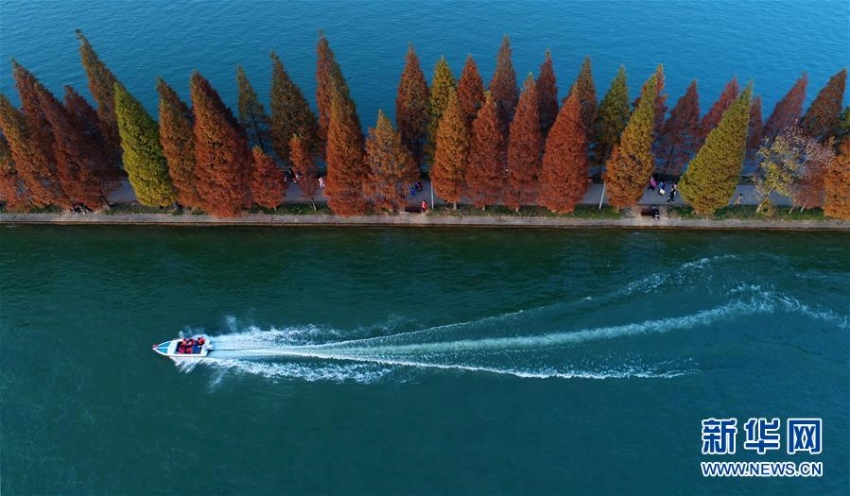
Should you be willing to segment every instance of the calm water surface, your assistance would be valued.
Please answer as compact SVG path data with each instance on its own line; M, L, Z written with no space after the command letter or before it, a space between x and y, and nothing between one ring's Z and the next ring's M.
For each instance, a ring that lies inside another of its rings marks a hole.
M632 98L660 62L664 65L671 108L693 78L698 80L703 112L715 101L726 82L736 75L742 84L752 80L768 114L804 70L809 76L808 102L850 59L850 3L843 0L709 0L587 0L498 2L392 1L190 1L3 0L0 5L0 87L5 94L14 94L9 59L14 57L60 94L64 83L85 91L87 83L80 63L74 31L81 28L117 76L155 115L157 98L154 79L161 75L188 99L188 78L195 68L208 77L232 108L236 103L235 67L241 63L262 99L267 99L271 79L270 50L278 51L291 76L313 103L315 92L315 51L318 29L325 32L342 67L365 127L374 124L379 107L394 116L396 89L409 42L414 44L429 82L439 55L444 55L458 78L468 53L474 56L486 83L491 79L502 35L511 36L514 66L520 81L539 68L547 48L551 49L561 93L565 97L587 55L591 56L598 98L603 96L620 65L627 67Z
M807 233L660 233L614 231L354 229L229 229L7 226L0 230L0 392L2 493L7 494L315 493L704 494L845 494L849 484L850 324L850 241L846 235ZM825 446L822 455L755 454L742 449L725 460L823 461L825 477L809 479L710 480L700 476L701 420L710 417L823 417ZM173 337L180 330L209 332L222 354L198 366L177 365L150 352L150 344Z

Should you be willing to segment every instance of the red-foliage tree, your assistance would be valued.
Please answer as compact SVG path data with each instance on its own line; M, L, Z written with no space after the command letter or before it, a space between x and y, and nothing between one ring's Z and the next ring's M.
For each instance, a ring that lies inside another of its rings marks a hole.
M468 54L457 88L457 97L466 122L467 128L471 128L473 122L478 112L484 101L485 92L483 82L475 62L472 56Z
M368 179L361 137L362 133L354 114L354 109L347 104L341 94L335 93L333 97L327 137L326 159L327 175L325 194L328 198L328 206L338 215L347 216L365 214L368 206L364 193L364 184Z
M752 103L750 110L750 116L748 128L747 150L746 160L749 164L754 162L758 151L764 137L764 127L762 113L762 103L761 96L757 96Z
M95 153L96 147L80 129L75 126L61 102L51 93L40 86L38 90L42 108L51 127L54 140L52 144L59 180L68 202L72 204L80 202L90 207L107 206L108 202L102 176L97 173L97 159L104 160Z
M400 133L394 130L390 121L380 110L375 128L370 128L366 144L366 160L369 171L369 186L367 190L376 206L389 212L395 212L403 209L406 201L405 197L408 187L415 182L418 177L418 170L408 149L403 145Z
M195 186L196 175L195 170L196 164L194 128L192 111L179 97L175 90L160 78L157 83L157 90L159 94L159 138L176 194L177 202L185 207L192 208L201 208L202 203Z
M807 77L804 72L788 92L776 105L772 113L766 122L764 128L764 135L767 140L772 141L784 130L796 125L801 116L805 95L807 83Z
M495 72L489 86L489 90L492 96L494 102L497 106L498 114L501 124L502 134L507 138L508 126L513 117L518 100L517 78L512 63L512 51L509 37L505 34L498 52Z
M0 94L0 131L6 138L17 173L30 193L30 203L37 208L52 205L67 205L64 195L59 184L54 162L48 154L51 150L50 144L43 145L38 138L32 131L25 115L16 109L5 95Z
M547 49L544 61L541 65L539 71L539 75L536 82L536 87L539 101L538 108L540 119L541 132L545 138L554 123L558 113L558 89L556 76L553 68L553 64L550 50Z
M403 142L411 154L416 164L420 164L424 158L424 152L428 134L428 122L429 118L428 109L430 95L428 86L418 58L412 44L408 48L405 60L405 65L398 88L396 100L396 119Z
M117 164L120 163L122 153L115 109L114 85L119 81L98 55L80 29L75 31L80 44L79 49L83 66L87 74L89 90L98 106L97 110L106 153L108 158Z
M53 151L53 136L51 127L42 107L39 96L40 92L46 91L36 77L13 59L13 74L21 102L20 114L25 125L23 132L11 131L5 133L14 154L16 149L23 150L17 142L23 139L28 143L23 147L30 150L28 158L15 157L15 161L37 205L70 205L58 179L55 157Z
M301 193L302 198L309 199L314 210L317 211L316 201L316 195L319 188L316 164L310 148L310 141L295 135L291 138L289 147L290 153L290 161L292 164L293 171L298 179L297 184Z
M511 124L507 152L507 182L504 195L504 204L518 212L521 205L529 205L536 202L538 194L538 178L540 171L544 142L540 125L539 104L539 98L534 77L530 73L524 84L523 90L520 96L514 119Z
M848 69L844 68L833 76L819 93L801 120L800 125L804 132L810 136L822 141L835 134L840 118L844 97Z
M469 163L466 173L466 182L468 195L475 206L486 210L486 206L499 204L502 200L502 191L505 181L505 148L500 119L498 115L498 107L489 93L473 124L469 150Z
M452 203L455 210L462 197L464 190L469 147L469 128L456 91L451 88L448 103L438 128L434 159L430 172L430 178L434 189L438 196L448 202Z
M252 151L253 159L253 167L251 171L250 185L252 197L254 202L261 207L270 208L277 210L277 206L281 204L284 198L286 187L282 170L276 164L273 158L264 152L260 146L255 146Z
M701 146L712 129L714 129L720 121L724 112L731 106L732 102L736 99L739 92L739 85L735 76L724 88L716 102L712 106L702 120L700 125L701 131L699 143L697 149Z
M540 179L540 204L555 213L571 213L587 192L589 185L588 141L582 118L582 107L580 101L580 92L574 90L564 103L546 140Z
M17 172L9 145L4 135L0 132L0 202L5 202L6 209L10 211L20 211L25 210L29 203L29 192Z
M240 215L241 209L250 206L249 180L251 165L251 154L245 137L234 124L236 122L231 110L224 105L218 93L202 75L195 70L190 79L190 93L195 117L194 128L196 165L195 170L195 187L201 201L201 208L212 215L219 217L235 217Z
M840 145L838 154L827 167L824 178L825 199L824 204L824 213L831 217L847 220L850 220L850 139L844 139Z
M85 143L87 147L86 154L90 159L91 167L102 182L102 187L106 195L121 185L122 171L120 164L109 159L111 151L108 144L102 134L100 121L96 111L80 94L71 87L66 84L65 89L64 105L72 124L86 139Z
M696 153L696 147L700 137L699 114L699 100L696 81L694 79L688 87L685 94L678 100L663 128L659 143L659 153L656 155L664 174L681 175L685 166Z

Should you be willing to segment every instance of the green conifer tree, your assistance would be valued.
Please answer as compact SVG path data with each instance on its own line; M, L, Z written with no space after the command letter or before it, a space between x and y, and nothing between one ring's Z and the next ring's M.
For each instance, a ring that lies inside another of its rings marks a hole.
M150 206L169 206L176 200L166 160L163 155L159 137L158 125L139 102L120 83L116 83L113 92L115 96L114 108L123 151L124 166L139 203Z
M319 133L319 125L315 115L312 111L308 102L300 89L291 79L277 54L272 51L271 56L273 62L271 92L271 132L274 149L279 159L285 162L291 161L290 150L291 137L298 135L314 156L318 156L320 152Z
M708 216L713 214L716 210L727 205L734 192L740 178L746 151L749 118L752 93L752 87L748 86L724 113L719 123L710 133L678 184L682 196L693 208L698 215Z
M656 75L654 75L644 84L639 104L624 130L617 146L618 152L607 161L604 177L611 205L620 208L636 205L639 201L654 169L654 159L652 148L655 124Z
M240 64L237 68L237 84L238 92L237 96L239 117L239 123L247 135L248 143L250 147L259 146L264 153L268 153L270 146L270 120L263 107L243 68ZM261 161L265 163L265 158L260 155Z
M612 82L611 86L599 105L598 114L595 124L595 139L594 156L599 166L606 163L614 147L618 142L629 121L630 114L629 99L625 68L621 66Z
M428 140L427 153L431 160L433 160L434 152L440 120L447 106L449 97L450 89L456 89L456 80L444 56L442 56L436 64L430 89L429 104L429 115Z

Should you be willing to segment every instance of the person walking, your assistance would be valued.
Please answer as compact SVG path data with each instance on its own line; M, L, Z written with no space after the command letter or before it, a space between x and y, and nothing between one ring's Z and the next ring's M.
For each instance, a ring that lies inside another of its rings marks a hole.
M675 197L677 193L677 185L674 183L671 187L669 198L666 203L670 203L675 201Z

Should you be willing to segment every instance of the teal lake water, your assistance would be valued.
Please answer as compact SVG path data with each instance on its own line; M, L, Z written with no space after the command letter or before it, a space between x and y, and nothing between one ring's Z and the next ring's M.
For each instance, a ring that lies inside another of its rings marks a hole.
M551 230L60 227L3 227L0 231L0 435L0 490L5 494L459 494L845 494L850 484L850 365L850 244L847 235L808 233L726 233ZM823 454L747 453L738 434L738 454L718 458L701 455L701 420L710 417L823 418ZM704 479L698 463L717 460L822 461L825 476L805 479ZM150 345L172 337L179 331L205 331L216 339L218 358L190 368L153 354Z
M287 2L254 0L185 2L181 1L4 0L0 5L0 91L15 97L9 60L14 57L33 72L52 90L61 93L63 84L70 84L86 94L86 79L80 63L74 29L81 28L116 75L155 115L157 98L154 79L162 76L188 100L188 76L195 68L205 75L233 109L236 104L235 66L242 64L262 99L267 100L271 77L270 49L278 52L293 79L315 104L315 48L320 28L325 32L345 74L364 126L373 126L379 108L394 116L396 91L408 43L414 43L429 82L439 55L445 55L457 78L468 54L474 55L485 82L491 80L501 36L511 35L514 65L520 82L530 72L537 73L548 47L552 52L561 95L565 96L587 54L591 57L598 96L601 100L620 64L627 68L632 99L659 62L664 64L671 109L693 78L698 79L701 105L704 113L734 75L742 84L754 80L756 93L763 96L765 119L804 70L809 75L808 103L831 77L850 61L850 3L843 0L747 0L586 0L498 2L397 1L383 0L365 1L329 0Z

